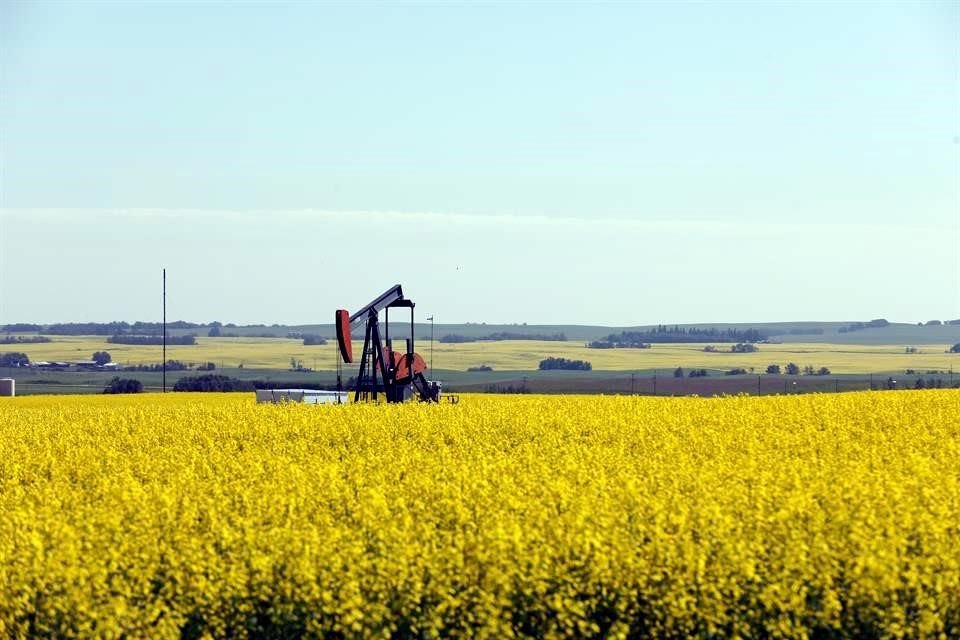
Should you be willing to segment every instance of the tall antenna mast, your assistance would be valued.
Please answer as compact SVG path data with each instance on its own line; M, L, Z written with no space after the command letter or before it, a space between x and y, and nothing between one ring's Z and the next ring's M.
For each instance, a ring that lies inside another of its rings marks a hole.
M162 270L163 294L163 305L162 328L162 375L163 393L166 393L166 365L167 361L166 354L166 337L167 333L166 326L166 271L164 267Z

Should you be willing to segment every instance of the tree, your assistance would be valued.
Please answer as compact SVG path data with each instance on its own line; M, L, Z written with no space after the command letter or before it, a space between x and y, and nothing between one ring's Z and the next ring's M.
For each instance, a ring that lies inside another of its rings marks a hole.
M672 375L676 378L683 378L684 376L684 372L683 368L678 366L674 371Z
M804 375L814 375L814 369L812 365L806 365L803 370Z
M950 348L950 352L955 353L960 353L960 343L956 343Z
M767 374L780 375L781 371L780 365L776 364L772 364L767 367L766 372Z
M799 366L792 362L791 362L786 365L786 375L797 375L801 372Z
M572 360L564 358L553 357L549 357L542 360L539 364L539 370L546 370L560 369L569 370L582 370L587 371L592 370L592 366L590 362L579 360Z
M6 353L0 354L0 367L20 367L27 366L30 361L28 357L25 353L15 352L8 352Z
M140 380L134 379L127 379L114 377L105 388L103 394L113 394L136 393L142 392L142 384Z
M817 375L821 376L830 375L830 369L826 367L822 367L817 371Z
M222 324L218 321L214 321L210 323L210 328L208 332L208 337L220 337L222 332L221 331Z
M108 351L95 351L92 356L92 360L98 365L103 365L111 362L112 358Z
M187 391L216 392L250 391L254 389L253 383L221 375L211 374L206 374L201 376L186 377L182 378L176 382L173 388L175 392Z

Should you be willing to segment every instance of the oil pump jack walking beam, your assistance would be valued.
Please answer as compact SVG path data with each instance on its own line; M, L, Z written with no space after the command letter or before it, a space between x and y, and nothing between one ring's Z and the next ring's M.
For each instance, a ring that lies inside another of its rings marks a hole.
M402 287L399 283L351 315L344 309L337 310L335 315L338 346L339 352L344 362L353 363L352 328L365 322L365 336L355 388L354 401L371 399L377 400L380 393L384 395L387 402L403 402L415 391L421 401L439 401L439 389L427 381L422 373L428 368L422 357L414 351L414 302L403 297ZM390 335L389 312L390 308L408 308L410 312L410 336L406 341L406 353L399 353L393 350ZM381 310L385 314L383 339L381 339L379 317Z

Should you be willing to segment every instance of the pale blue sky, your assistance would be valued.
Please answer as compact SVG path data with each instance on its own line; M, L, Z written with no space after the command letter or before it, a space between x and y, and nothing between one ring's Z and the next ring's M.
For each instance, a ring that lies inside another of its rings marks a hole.
M170 312L180 319L249 322L326 322L336 306L359 306L394 282L403 282L420 309L445 321L623 323L887 318L908 321L960 316L960 3L444 4L6 3L0 9L0 321L147 319L157 316L156 283L163 264L176 288Z

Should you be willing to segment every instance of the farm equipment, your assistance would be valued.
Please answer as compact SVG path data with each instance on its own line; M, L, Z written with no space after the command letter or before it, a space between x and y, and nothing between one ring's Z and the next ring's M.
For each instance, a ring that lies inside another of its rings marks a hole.
M439 402L440 384L428 381L423 374L427 368L426 362L414 349L414 301L404 298L401 285L397 284L352 315L344 309L337 310L335 316L338 356L346 363L354 363L352 329L365 323L365 338L354 389L354 401L373 399L377 400L379 394L383 394L387 402L402 402L415 396L422 401ZM393 308L405 308L410 310L410 328L404 352L394 351L390 334L389 311ZM385 316L383 325L384 335L381 339L379 315L382 311ZM338 389L342 387L338 361Z

